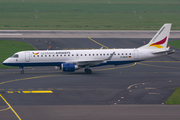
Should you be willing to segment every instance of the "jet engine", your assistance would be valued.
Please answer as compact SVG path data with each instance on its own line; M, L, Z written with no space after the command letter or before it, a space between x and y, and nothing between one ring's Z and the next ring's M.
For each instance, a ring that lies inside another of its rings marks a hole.
M61 70L64 72L73 72L78 69L78 66L72 63L65 63L61 64Z

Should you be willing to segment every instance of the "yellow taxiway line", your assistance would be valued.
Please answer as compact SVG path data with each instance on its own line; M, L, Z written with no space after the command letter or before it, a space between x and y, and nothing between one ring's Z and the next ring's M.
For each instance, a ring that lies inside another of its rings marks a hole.
M3 109L0 110L0 112L3 111L10 109L10 107Z
M110 49L108 47L96 41L91 38L90 37L90 36L87 38L99 45L107 49Z
M53 91L49 90L45 90L47 91L21 91L24 93L53 93Z
M109 68L102 69L92 70L94 71L98 71L111 70L115 69L124 68L135 66L137 63L135 62L134 64L126 66L117 67Z
M18 119L21 120L20 116L19 116L11 106L0 93L0 96L9 107L9 109L11 109ZM8 109L8 108L7 107L7 109Z
M161 66L156 65L152 65L141 63L138 62L137 64L147 66L156 67L167 68L176 69L180 69L180 68L174 67Z

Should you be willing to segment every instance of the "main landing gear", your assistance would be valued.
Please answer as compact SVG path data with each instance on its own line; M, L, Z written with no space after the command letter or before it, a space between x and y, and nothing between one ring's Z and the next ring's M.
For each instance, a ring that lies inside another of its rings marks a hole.
M21 74L24 74L24 67L19 67L21 70Z
M84 70L86 74L91 74L92 72L92 70L88 68L84 68L86 69Z

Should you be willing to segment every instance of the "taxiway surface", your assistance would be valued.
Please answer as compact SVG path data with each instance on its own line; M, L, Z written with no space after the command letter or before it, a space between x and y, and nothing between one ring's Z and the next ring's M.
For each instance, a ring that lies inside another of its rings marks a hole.
M85 74L83 70L79 70L74 73L64 73L54 67L37 67L33 68L31 67L25 68L25 74L20 74L20 69L8 69L0 70L0 93L6 101L0 98L0 112L1 118L12 119L19 119L6 102L9 103L21 119L33 119L35 120L42 119L46 120L51 119L65 119L69 120L76 119L88 120L92 119L97 120L101 119L105 120L114 119L144 119L179 119L180 115L178 114L180 110L179 106L172 106L162 105L167 98L172 94L176 87L180 86L179 78L180 76L180 59L179 54L180 52L177 48L174 54L153 59L143 62L119 66L108 66L92 68L93 74L89 75ZM138 47L148 42L150 39L118 39L108 38L104 39L100 38L93 38L96 42L93 41L88 38L46 38L48 39L40 38L11 38L11 40L26 41L38 49L43 50L51 46L51 49L73 49L100 48L102 44L109 48L129 48ZM52 93L26 93L23 91L52 91ZM169 39L173 41L178 39ZM138 105L143 104L145 105Z

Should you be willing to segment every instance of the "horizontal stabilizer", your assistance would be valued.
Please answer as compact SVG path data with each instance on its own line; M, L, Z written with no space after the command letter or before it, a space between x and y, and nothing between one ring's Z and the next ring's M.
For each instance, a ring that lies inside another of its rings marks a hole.
M155 51L151 53L155 54L159 54L164 53L171 54L175 52L175 50L167 50L165 51Z

